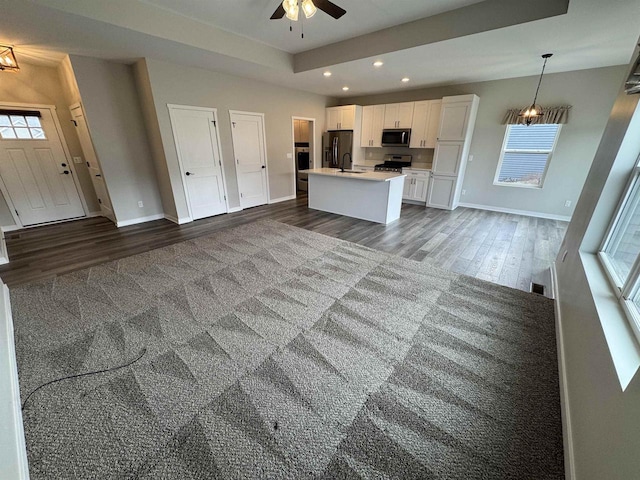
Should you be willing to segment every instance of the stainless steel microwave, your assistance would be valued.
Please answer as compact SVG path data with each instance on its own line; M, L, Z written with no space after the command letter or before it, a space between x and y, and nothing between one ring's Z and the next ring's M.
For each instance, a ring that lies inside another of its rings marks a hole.
M384 129L382 135L382 140L381 144L385 147L408 147L410 142L411 129Z

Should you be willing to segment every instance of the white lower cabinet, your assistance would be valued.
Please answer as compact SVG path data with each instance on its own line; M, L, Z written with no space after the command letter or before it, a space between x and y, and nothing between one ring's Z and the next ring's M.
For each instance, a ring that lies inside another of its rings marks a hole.
M449 210L453 209L454 195L457 181L457 177L447 176L443 176L431 175L426 203L428 207L447 209Z
M406 174L403 192L403 200L408 200L422 203L426 202L427 198L429 182L430 172L426 171L412 171L407 169L403 169L403 173Z

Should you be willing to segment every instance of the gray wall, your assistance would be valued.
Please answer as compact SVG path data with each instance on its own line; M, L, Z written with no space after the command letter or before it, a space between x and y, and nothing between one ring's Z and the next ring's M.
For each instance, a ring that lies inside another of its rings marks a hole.
M21 71L15 74L4 73L0 82L0 101L29 104L55 105L57 116L61 126L63 135L70 152L71 156L83 156L76 132L71 121L71 117L68 107L74 102L69 102L65 94L65 88L56 68L30 64L20 61ZM94 212L100 210L87 168L85 163L73 165L73 170L79 179L82 191L78 193L86 199L89 212ZM14 225L14 221L10 213L4 198L0 194L0 226Z
M474 93L480 97L480 105L470 152L474 161L468 164L463 187L467 192L460 200L465 203L525 211L530 211L552 216L570 216L580 193L626 67L618 66L555 74L545 74L539 97L539 103L549 106L558 105L572 105L569 124L564 125L542 189L531 189L492 185L506 129L501 123L507 109L525 106L533 100L538 77L527 77L416 90L410 90L380 95L342 99L343 104L353 103L366 105L440 98L444 96ZM570 200L572 206L568 208L564 206L566 200Z
M624 479L638 478L640 470L640 385L637 373L624 392L621 387L603 330L603 325L622 318L620 309L604 310L606 304L618 305L613 290L600 270L586 266L580 256L592 257L603 239L621 194L640 152L640 112L638 108L639 95L628 96L621 92L617 98L562 246L557 261L559 308L567 378L568 405L571 417L576 477L581 480ZM628 325L626 336L633 344L635 340ZM563 263L562 256L565 250L569 252ZM600 314L595 306L597 301L600 309Z
M90 132L109 192L116 218L120 222L156 215L163 215L163 210L139 99L134 78L132 66L115 63L93 58L77 56L69 56L85 111ZM138 207L138 201L143 201L143 208Z
M166 157L167 171L158 170L165 208L169 209L175 198L175 215L181 218L188 216L185 194L180 177L175 143L173 137L167 104L175 104L217 108L222 154L230 208L240 205L236 177L229 114L229 110L234 110L264 113L266 136L270 197L272 201L294 195L293 185L294 169L293 159L287 159L287 153L293 153L292 116L316 118L316 145L321 146L321 134L324 128L325 107L330 99L326 97L280 87L252 80L211 71L175 65L146 58L146 75L144 75L144 64L138 63L136 76L139 85L149 83L141 97L145 103L143 108L149 118L153 109L157 112L159 133L162 140L162 149L157 142L157 135L150 133L157 165L163 163L162 150ZM155 129L154 125L147 124L148 128ZM167 185L171 186L172 192L168 191ZM153 106L147 105L153 99ZM166 212L174 215L173 210Z

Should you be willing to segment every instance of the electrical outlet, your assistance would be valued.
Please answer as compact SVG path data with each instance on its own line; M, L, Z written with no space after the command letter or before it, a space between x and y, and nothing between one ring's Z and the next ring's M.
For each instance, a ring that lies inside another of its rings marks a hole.
M291 153L287 153L287 159L291 159L293 158L293 154Z
M372 158L373 154L373 152L369 151L369 156L368 154L369 158Z
M464 195L462 196L466 195L466 189L463 189L461 193L461 195Z
M79 164L81 164L83 162L82 157L73 157L73 159L74 163Z
M138 204L139 208L143 208L144 206L143 201L139 201Z
M468 162L473 162L473 161L474 156L473 155L469 155L468 158Z
M564 206L566 207L570 207L572 202L570 200L566 200Z

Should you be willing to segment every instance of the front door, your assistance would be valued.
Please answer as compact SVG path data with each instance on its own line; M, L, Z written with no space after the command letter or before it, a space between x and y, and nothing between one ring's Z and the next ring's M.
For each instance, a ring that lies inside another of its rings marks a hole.
M215 115L213 110L179 106L170 106L170 116L179 160L181 167L191 216L192 220L218 215L227 212L225 186L222 171L222 164L217 140Z
M51 110L45 108L38 110L0 110L0 174L21 223L26 226L86 216L73 178L73 172L66 156L54 122Z
M266 164L266 158L263 116L259 114L231 112L232 136L240 198L240 204L243 209L268 203Z
M110 219L115 223L116 221L112 206L106 185L93 145L82 107L78 104L70 109L75 126L88 169L93 186L101 208L102 215Z

